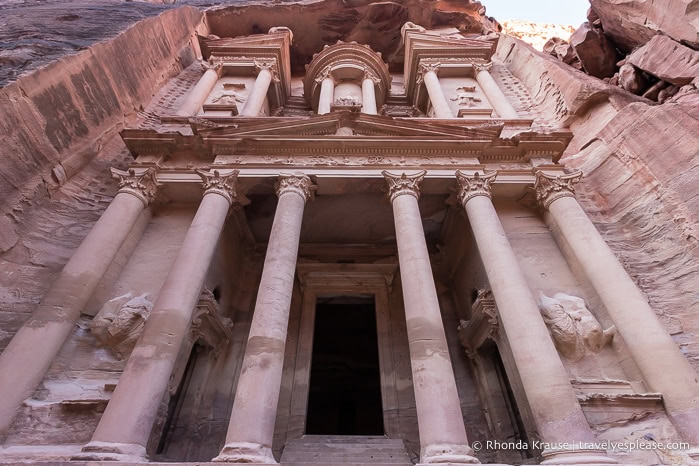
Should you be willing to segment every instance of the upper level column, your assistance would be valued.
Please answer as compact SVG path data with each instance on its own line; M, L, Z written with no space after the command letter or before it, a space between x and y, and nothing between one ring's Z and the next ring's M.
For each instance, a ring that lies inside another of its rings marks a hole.
M492 67L492 63L486 64L473 64L476 79L481 88L500 118L505 119L517 119L518 115L516 111L512 106L507 98L490 74Z
M257 73L257 77L250 93L240 114L241 116L254 117L258 116L264 104L270 85L273 80L278 83L279 77L276 63L273 61L259 61L255 60L255 69Z
M188 95L185 101L175 114L179 116L197 116L207 98L215 86L221 76L223 67L221 63L214 64L205 62L201 65L205 70L203 75Z
M699 443L699 383L697 374L664 327L642 293L625 270L574 197L574 185L583 177L581 172L560 176L552 176L540 171L536 174L535 190L539 204L549 212L588 279L604 304L618 331L652 391L661 393L666 411L682 436L696 447Z
M426 87L434 112L435 118L453 118L454 116L448 103L443 91L437 75L439 64L420 63L420 73L418 76L418 86L423 80Z
M311 198L315 188L310 178L304 175L280 176L276 189L279 199L275 214L266 254L258 293L226 438L226 444L214 462L252 463L276 463L272 453L274 429L282 377L284 353L303 214L306 202Z
M595 438L579 404L568 374L560 359L525 277L491 200L491 186L497 176L496 172L483 176L478 174L468 175L457 171L456 176L460 186L459 199L467 214L498 310L500 320L504 329L527 401L535 421L538 433L543 442L570 445L593 442ZM612 464L617 462L606 456L604 450L577 449L543 451L544 464Z
M389 196L393 209L406 320L420 441L420 463L479 463L468 443L461 408L444 329L418 204L419 184L425 176L425 171L412 175L403 174L398 175L383 171L389 190Z
M362 113L374 115L378 114L375 89L375 85L379 83L379 79L369 71L366 69L362 84Z
M119 191L105 211L70 259L46 293L37 307L0 355L0 436L7 433L13 422L22 401L31 396L45 375L52 362L74 327L77 320L140 216L153 198L156 190L155 169L131 169L127 172L112 169L112 175L119 179Z
M179 353L185 341L198 300L230 207L236 199L235 181L239 171L221 175L218 171L208 172L197 170L203 181L204 195L170 270L159 292L150 315L145 324L142 334L130 356L123 373L91 440L74 459L142 462L146 457L146 446Z

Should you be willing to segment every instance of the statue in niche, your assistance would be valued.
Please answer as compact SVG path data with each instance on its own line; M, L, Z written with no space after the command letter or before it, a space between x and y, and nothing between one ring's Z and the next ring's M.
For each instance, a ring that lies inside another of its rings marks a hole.
M610 343L616 331L614 325L604 331L598 321L586 306L585 301L581 298L563 293L556 293L553 297L549 297L540 292L539 297L539 309L553 338L556 348L563 357L573 361L579 360L587 354L600 351L606 345Z
M358 106L362 104L354 97L352 96L342 96L344 97L340 97L335 100L334 104L338 106Z
M154 304L148 299L148 293L135 297L130 293L127 294L117 297L105 303L90 324L90 329L102 346L110 348L117 358L121 360L126 352L132 349L140 335Z

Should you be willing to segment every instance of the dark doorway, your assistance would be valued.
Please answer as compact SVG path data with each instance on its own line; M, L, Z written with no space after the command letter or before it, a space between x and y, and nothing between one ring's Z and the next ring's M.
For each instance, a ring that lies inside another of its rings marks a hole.
M373 297L335 297L317 299L308 407L306 426L306 434L344 435L384 435L375 307Z

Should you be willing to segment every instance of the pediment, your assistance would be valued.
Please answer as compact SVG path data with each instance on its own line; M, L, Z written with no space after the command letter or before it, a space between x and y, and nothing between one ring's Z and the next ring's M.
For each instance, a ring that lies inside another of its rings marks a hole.
M215 128L198 127L193 129L206 141L234 138L276 138L283 139L313 136L372 138L391 137L420 138L465 139L492 140L500 135L502 124L496 124L479 127L470 127L394 119L390 117L371 115L353 112L334 112L329 114L300 119L269 119L263 122L228 126ZM338 132L341 127L345 130Z

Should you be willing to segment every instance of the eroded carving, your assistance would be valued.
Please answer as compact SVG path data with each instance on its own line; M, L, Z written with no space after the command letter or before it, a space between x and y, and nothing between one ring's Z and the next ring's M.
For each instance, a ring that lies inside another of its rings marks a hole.
M575 192L574 185L580 181L582 177L582 173L580 171L565 175L557 175L559 176L548 175L541 171L537 171L534 188L537 202L542 208L547 209L552 202L563 197L575 197Z
M458 329L460 342L469 357L476 358L478 350L486 340L491 339L495 340L498 336L499 320L496 305L491 290L487 289L482 289L478 291L477 297L472 305L471 316L471 320L461 320Z
M563 357L575 361L590 353L599 352L606 344L610 343L616 331L614 325L605 330L586 306L585 301L581 298L563 293L556 293L552 298L540 293L539 298L540 311L553 338L556 348Z
M415 174L408 175L405 172L399 175L391 173L387 171L383 171L382 174L386 180L388 185L388 198L392 203L399 195L411 195L418 199L420 196L419 186L427 172L423 170Z
M121 296L116 297L106 302L90 323L91 332L95 336L102 346L108 347L118 359L122 359L124 355L131 350L141 334L146 321L153 307L153 303L148 298L148 292L134 298L131 292Z
M119 193L127 193L136 197L143 202L146 207L154 200L159 185L156 179L157 170L152 167L145 169L139 169L129 168L127 172L114 168L110 168L111 173L113 178L118 180Z

